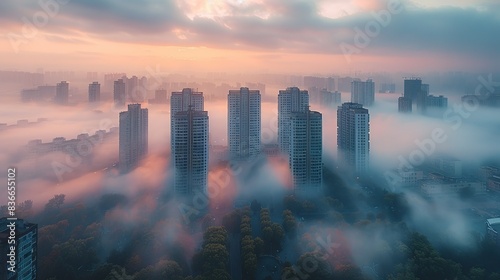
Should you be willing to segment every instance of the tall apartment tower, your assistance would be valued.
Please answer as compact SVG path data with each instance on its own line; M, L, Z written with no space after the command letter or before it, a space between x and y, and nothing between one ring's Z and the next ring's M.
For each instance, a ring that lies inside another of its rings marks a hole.
M121 173L126 173L136 167L138 163L148 152L148 109L141 109L141 104L128 104L128 111L121 112L119 116L119 165Z
M98 82L94 82L91 84L89 84L88 94L89 102L92 103L96 102L100 102L100 85Z
M6 218L0 218L0 257L2 269L0 269L0 279L6 279L10 280L19 279L26 279L33 280L37 279L37 252L38 230L38 224L29 223L21 219L11 221ZM13 258L15 258L15 271L9 270L10 264L9 265L11 250L11 246L15 247L15 250ZM15 233L14 239L9 239L12 228ZM15 224L15 228L11 226Z
M281 152L288 155L290 148L291 120L291 114L295 112L307 112L309 105L309 96L308 91L300 89L296 87L290 87L285 90L280 90L278 97L278 142Z
M304 112L295 112L291 114L291 130L289 164L293 179L294 187L295 192L305 194L318 194L319 189L321 191L322 181L322 116L319 112L311 111L308 109Z
M69 84L65 81L61 81L63 82L57 83L56 87L56 91L55 102L59 104L68 104L69 94Z
M374 104L375 96L375 87L374 82L370 79L364 82L362 81L352 81L351 84L351 102L360 104L364 106L371 106Z
M370 130L369 113L361 104L353 103L345 103L338 107L337 114L337 142L339 158L339 161L352 168L355 173L359 174L368 171L369 165L370 136L369 131Z
M185 88L180 92L172 92L170 103L171 130L171 151L173 148L175 137L175 130L173 124L174 124L173 120L175 116L178 112L186 111L190 109L196 111L204 111L204 97L202 92L197 92L190 88Z
M399 97L398 100L398 112L403 113L411 113L412 111L412 102L411 98L405 97Z
M207 187L208 179L209 141L209 119L207 111L200 111L194 110L191 105L187 111L177 112L173 117L173 129L174 139L172 147L172 152L174 172L174 185L176 195L191 195L197 192L205 192Z
M419 97L421 93L422 89L422 80L419 78L405 78L404 83L404 97L406 98L410 98L412 101L412 103L416 104L417 100Z
M229 156L231 160L242 160L256 156L260 153L261 147L261 96L259 90L250 90L243 86L240 90L230 90L228 96L228 142Z
M124 80L120 79L114 82L114 84L113 97L115 106L117 107L121 107L125 106L126 102L126 84Z

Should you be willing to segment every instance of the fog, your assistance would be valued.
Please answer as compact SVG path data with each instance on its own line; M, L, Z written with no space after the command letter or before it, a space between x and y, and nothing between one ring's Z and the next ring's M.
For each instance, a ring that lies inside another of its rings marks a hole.
M263 158L231 168L224 165L214 165L210 167L208 194L202 194L189 201L178 202L173 199L172 171L169 165L170 150L169 105L142 105L149 109L149 155L141 161L137 168L125 175L119 174L114 165L118 160L118 136L104 140L92 148L91 155L82 157L82 162L64 153L51 153L33 158L26 158L22 148L31 140L39 139L46 143L57 137L73 138L82 133L94 134L96 130L107 130L118 125L118 110L108 102L94 108L81 104L67 107L48 104L28 104L13 102L8 106L4 106L1 123L14 124L22 118L34 122L41 117L48 121L25 126L1 130L0 165L16 167L18 176L17 187L17 201L34 200L34 210L40 213L49 199L58 194L66 194L65 204L97 205L97 199L107 195L118 195L124 198L123 203L104 212L101 222L103 250L99 255L104 260L132 240L134 232L139 228L151 228L159 250L151 255L152 260L165 251L168 257L179 259L179 251L187 267L200 247L202 237L200 217L209 217L210 225L221 225L224 216L234 208L248 206L251 200L256 199L266 207L277 209L273 219L284 209L282 198L292 192L292 181L286 158ZM434 143L427 157L442 153L455 157L463 161L464 169L471 167L475 169L488 160L500 158L500 114L498 110L482 108L460 115L452 110L461 104L451 100L448 107L451 113L440 112L437 116L424 116L417 114L398 114L397 109L397 94L376 94L376 104L370 109L370 155L373 174L364 182L340 172L343 163L336 161L337 149L336 107L328 108L313 104L310 109L323 113L323 150L325 167L336 173L353 203L351 211L355 217L372 217L351 225L347 217L337 220L338 210L328 210L327 219L307 219L303 221L297 239L287 241L288 246L299 248L290 254L290 260L297 260L299 252L305 252L316 246L316 250L326 251L327 258L334 268L346 264L355 264L369 277L377 278L376 263L393 263L397 261L386 257L394 244L402 241L402 235L407 230L415 230L423 233L437 246L453 246L469 251L475 244L474 233L480 230L477 220L472 220L464 214L464 210L472 207L470 202L457 197L437 198L423 198L417 190L390 185L381 174L398 167L401 157L408 158L411 153L420 148L417 143L430 139L434 129L442 129L447 139L442 143ZM405 224L399 229L388 223L386 218L373 218L382 212L371 204L373 193L384 190L404 195L408 208L399 221ZM225 100L207 100L205 107L210 117L210 140L212 145L227 145L227 105ZM277 102L262 102L262 144L277 143ZM332 253L320 243L329 238L328 244L337 244ZM340 184L324 181L325 188L335 189ZM7 196L0 196L0 206L7 203ZM322 206L324 197L319 197L314 203ZM343 93L343 100L347 101L348 94ZM7 180L3 172L0 180Z

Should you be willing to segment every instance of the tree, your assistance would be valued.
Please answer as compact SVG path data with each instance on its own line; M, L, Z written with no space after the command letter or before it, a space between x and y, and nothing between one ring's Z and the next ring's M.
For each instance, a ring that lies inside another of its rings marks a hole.
M60 195L56 195L51 199L48 202L45 206L45 210L48 211L58 210L63 204L65 199L65 195L63 194L58 194Z
M222 224L226 229L229 233L238 233L240 230L240 226L242 218L241 213L239 210L235 210L223 216Z

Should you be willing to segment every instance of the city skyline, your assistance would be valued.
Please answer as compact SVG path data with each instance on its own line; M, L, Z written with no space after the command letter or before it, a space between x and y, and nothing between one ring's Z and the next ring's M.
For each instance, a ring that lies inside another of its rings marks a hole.
M48 0L30 1L0 0L0 101L3 105L0 121L0 166L6 166L0 177L6 186L0 196L0 279L105 280L114 279L227 280L332 279L366 280L449 279L472 280L500 280L500 12L499 0L239 0Z

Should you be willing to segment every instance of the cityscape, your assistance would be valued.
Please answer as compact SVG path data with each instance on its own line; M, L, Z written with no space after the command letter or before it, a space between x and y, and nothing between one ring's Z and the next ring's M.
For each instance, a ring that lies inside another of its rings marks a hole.
M10 0L0 3L1 42L0 99L4 105L0 120L1 157L3 193L0 197L0 279L205 280L343 279L366 280L414 280L435 279L500 280L500 55L500 40L480 32L500 33L499 6L492 1L444 1L439 4L429 0L317 1L197 1L143 0L118 4L112 1L51 0L28 4Z

